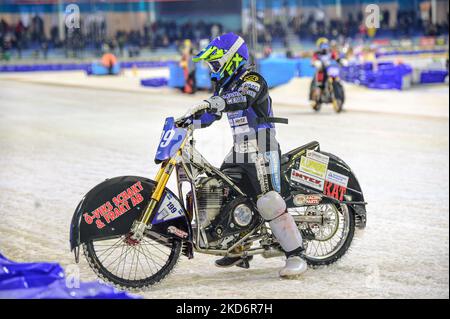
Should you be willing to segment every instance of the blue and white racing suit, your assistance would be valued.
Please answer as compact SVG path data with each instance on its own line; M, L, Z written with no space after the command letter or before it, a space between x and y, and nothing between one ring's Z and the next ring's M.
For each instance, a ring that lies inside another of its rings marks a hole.
M234 146L221 165L221 170L238 166L244 170L248 178L246 191L256 200L260 196L270 191L281 192L280 160L280 148L275 136L275 127L274 122L281 120L273 117L272 102L268 92L268 86L261 74L241 68L224 86L216 88L214 95L222 97L226 106L221 112L215 114L207 113L198 118L204 128L222 117L222 113L226 113L233 134Z

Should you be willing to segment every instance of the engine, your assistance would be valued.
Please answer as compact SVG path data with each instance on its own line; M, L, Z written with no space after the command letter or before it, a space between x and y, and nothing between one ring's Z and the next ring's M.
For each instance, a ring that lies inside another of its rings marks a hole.
M197 185L197 199L199 214L199 225L206 235L209 245L213 247L227 248L240 238L241 234L245 233L251 229L258 223L261 218L255 211L251 202L245 197L235 193L228 185L224 185L223 181L215 177L202 177Z
M223 186L223 182L213 177L202 178L197 188L197 197L199 213L200 223L201 227L204 228L210 225L213 220L218 216L221 210L223 202L226 200L225 191Z

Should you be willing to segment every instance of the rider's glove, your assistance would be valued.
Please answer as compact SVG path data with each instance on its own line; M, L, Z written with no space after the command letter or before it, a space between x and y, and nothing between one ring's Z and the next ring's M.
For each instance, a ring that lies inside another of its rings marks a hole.
M209 104L209 108L211 111L211 113L218 114L219 114L224 110L226 106L226 102L225 101L222 97L218 96L213 96L208 99L204 101Z
M210 107L210 103L206 101L204 101L202 102L192 106L189 110L188 113L192 115L196 115L196 113L200 112L200 111L209 109Z
M213 96L208 99L207 99L202 102L195 105L190 108L189 113L193 115L200 111L205 110L209 111L211 113L216 113L214 114L220 113L224 110L226 106L226 102L225 101L222 97L218 96Z

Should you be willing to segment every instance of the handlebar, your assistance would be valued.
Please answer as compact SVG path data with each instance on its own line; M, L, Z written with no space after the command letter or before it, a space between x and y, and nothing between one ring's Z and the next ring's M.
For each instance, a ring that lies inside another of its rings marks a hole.
M176 119L175 122L178 127L182 127L189 126L192 124L192 120L194 117L199 115L203 112L210 108L210 104L205 101L203 102L193 106L182 116ZM191 122L187 126L186 123L189 119Z

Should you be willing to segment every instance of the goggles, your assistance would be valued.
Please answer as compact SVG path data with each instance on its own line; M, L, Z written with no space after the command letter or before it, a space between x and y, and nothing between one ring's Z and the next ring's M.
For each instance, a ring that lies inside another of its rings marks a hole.
M207 64L211 71L211 72L215 73L219 72L221 68L221 64L219 60L214 60L216 61L206 61Z

